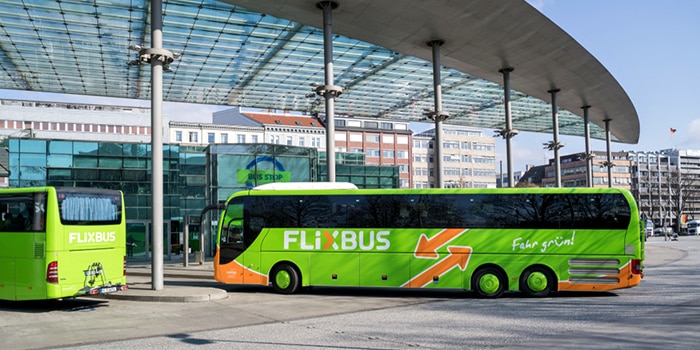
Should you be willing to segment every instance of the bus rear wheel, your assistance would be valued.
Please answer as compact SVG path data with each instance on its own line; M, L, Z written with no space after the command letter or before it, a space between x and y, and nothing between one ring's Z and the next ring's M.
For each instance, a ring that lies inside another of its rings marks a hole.
M528 296L533 297L545 297L551 293L554 285L554 281L550 272L545 267L532 266L525 270L522 274L519 282L520 286L520 290Z
M472 288L480 297L489 298L498 298L503 294L507 286L507 281L503 273L500 269L493 267L485 267L476 271L472 277Z
M299 289L300 283L300 278L299 273L293 265L287 263L283 263L276 266L272 271L270 276L273 289L277 292L283 294L293 294Z

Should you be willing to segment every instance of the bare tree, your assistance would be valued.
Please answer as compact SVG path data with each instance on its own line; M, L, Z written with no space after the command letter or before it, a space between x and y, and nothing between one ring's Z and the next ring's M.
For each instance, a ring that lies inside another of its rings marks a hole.
M670 190L669 210L676 219L675 228L676 232L681 232L681 227L683 214L689 212L693 213L693 207L700 192L700 181L698 178L697 174L692 174L687 172L683 172L679 169L673 169L669 175L669 192Z

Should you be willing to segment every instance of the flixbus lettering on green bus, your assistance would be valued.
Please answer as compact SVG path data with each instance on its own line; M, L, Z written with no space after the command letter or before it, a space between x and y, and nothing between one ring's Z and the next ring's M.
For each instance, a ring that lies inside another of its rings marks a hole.
M79 188L34 187L30 188L7 188L0 191L0 299L11 300L30 300L57 299L115 292L126 290L126 226L122 192L114 190Z
M375 250L380 251L389 249L390 243L388 238L390 231L362 231L344 230L340 231L336 230L331 233L327 231L315 231L314 236L307 236L306 230L286 230L284 233L284 250L296 249L301 250L357 250L368 251Z
M347 184L295 183L290 185L270 184L233 194L228 200L219 220L216 253L214 262L215 278L224 283L269 285L279 293L293 293L306 286L413 288L445 288L472 291L483 297L497 297L506 292L519 292L529 296L544 296L561 291L607 291L637 286L643 277L644 233L635 202L628 190L604 188L448 189L358 189Z

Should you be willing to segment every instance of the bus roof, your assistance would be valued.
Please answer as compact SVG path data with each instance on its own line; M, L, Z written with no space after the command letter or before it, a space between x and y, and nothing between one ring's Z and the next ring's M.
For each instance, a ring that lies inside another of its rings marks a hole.
M276 182L260 185L251 189L253 190L325 190L323 189L332 190L358 190L357 186L351 183L345 182Z

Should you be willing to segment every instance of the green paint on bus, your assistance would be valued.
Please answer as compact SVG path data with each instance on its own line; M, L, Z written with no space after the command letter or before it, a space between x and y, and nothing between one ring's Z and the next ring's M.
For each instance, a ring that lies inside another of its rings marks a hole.
M125 223L122 192L102 189L74 188L34 187L30 188L9 188L0 190L0 286L0 300L32 300L57 299L94 294L105 294L127 289L125 273Z
M598 291L632 287L640 283L644 244L637 207L630 193L620 189L577 188L487 189L436 189L316 190L311 183L309 189L294 183L291 189L254 189L233 194L220 218L215 261L215 279L225 283L270 285L279 292L292 293L305 286L385 287L402 288L451 288L471 290L484 297L496 297L507 291L521 291L530 296L543 296L555 291Z

